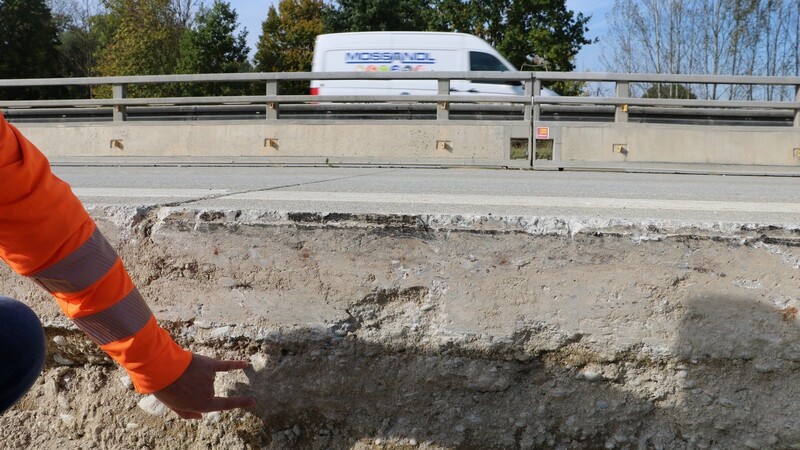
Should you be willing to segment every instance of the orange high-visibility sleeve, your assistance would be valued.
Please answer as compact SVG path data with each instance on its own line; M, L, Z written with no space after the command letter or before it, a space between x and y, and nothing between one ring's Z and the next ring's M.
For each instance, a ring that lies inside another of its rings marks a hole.
M151 318L141 330L129 338L120 340L101 346L103 350L127 369L137 390L142 393L148 393L155 392L169 385L171 381L165 385L165 380L175 380L181 376L191 362L192 354L175 345L167 331L157 325L155 318ZM150 349L160 349L157 352Z
M0 255L16 272L25 275L41 267L63 247L65 242L90 218L67 184L53 175L45 157L13 127L7 124L0 114L0 160L4 163L0 168Z
M185 371L191 360L191 353L180 348L156 322L154 316L133 284L116 252L102 235L66 182L52 174L48 161L34 145L28 141L0 115L0 255L16 272L29 277L53 295L64 312L97 344L128 371L137 389L143 393L155 392L171 384Z

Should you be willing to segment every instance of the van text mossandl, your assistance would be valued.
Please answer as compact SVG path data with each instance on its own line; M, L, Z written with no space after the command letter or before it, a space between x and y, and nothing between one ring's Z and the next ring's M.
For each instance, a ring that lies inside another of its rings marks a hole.
M405 64L435 64L436 61L430 52L345 52L345 60L346 64L359 64L367 62L378 63L386 63L399 62Z

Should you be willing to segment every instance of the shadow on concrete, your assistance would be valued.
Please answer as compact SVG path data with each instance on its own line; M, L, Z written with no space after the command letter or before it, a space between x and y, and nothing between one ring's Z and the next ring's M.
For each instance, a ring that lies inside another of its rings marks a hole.
M576 380L570 368L550 367L540 359L524 362L496 359L489 355L472 355L462 349L451 347L437 354L383 346L348 337L344 339L326 339L305 347L288 344L269 352L272 358L267 367L249 374L250 386L240 386L239 392L256 396L259 405L255 412L269 430L264 438L298 448L350 448L357 442L431 443L452 448L510 448L553 447L562 440L555 433L602 446L608 433L653 410L651 402L630 395L610 384ZM274 432L295 429L300 427L300 434ZM263 446L269 442L256 440L256 444Z
M680 393L674 413L690 433L684 433L699 448L795 449L800 447L800 342L800 331L797 320L796 300L789 298L769 298L765 295L743 296L724 296L712 294L689 299L684 306L685 310L673 351L683 363L678 373Z
M256 448L379 448L390 443L393 448L412 448L426 443L447 448L479 449L498 448L573 449L600 449L789 448L800 441L800 411L797 400L797 367L800 360L800 334L791 308L781 309L752 298L709 295L686 299L675 311L681 317L671 355L654 359L637 350L610 361L595 361L589 347L575 343L555 352L542 352L525 361L507 357L515 352L500 346L477 352L468 345L444 344L435 350L423 350L398 343L379 344L361 339L358 331L342 338L327 330L299 330L265 342L260 354L268 357L248 372L249 384L239 384L233 392L257 397L258 407L251 412L264 424L262 429L241 430L239 436ZM590 372L589 367L601 367L600 373Z

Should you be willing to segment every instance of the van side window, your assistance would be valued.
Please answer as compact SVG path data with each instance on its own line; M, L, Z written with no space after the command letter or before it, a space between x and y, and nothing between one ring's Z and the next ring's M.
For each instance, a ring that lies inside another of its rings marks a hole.
M498 71L502 72L510 70L505 65L494 56L487 53L474 51L470 51L470 71Z
M489 71L504 72L509 70L503 63L494 56L485 52L469 51L470 61L470 71ZM483 80L477 81L473 80L472 83L493 84L502 84L516 86L521 86L521 82L513 81L489 80Z

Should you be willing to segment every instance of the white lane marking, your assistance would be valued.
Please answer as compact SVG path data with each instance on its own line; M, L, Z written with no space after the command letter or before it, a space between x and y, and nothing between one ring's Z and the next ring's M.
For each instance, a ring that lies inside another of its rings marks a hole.
M800 214L800 203L758 202L683 200L565 197L512 196L494 195L415 194L395 193L310 192L306 191L258 191L227 196L220 198L224 200L300 201L315 202L346 202L350 203L405 204L489 205L498 206L547 207L666 210L734 212L759 212Z
M169 189L115 188L75 188L73 191L77 197L99 197L122 198L200 198L212 195L223 195L229 193L231 190L223 189Z
M750 212L761 212L795 214L800 214L800 203L680 200L566 197L484 195L383 193L322 192L300 191L261 191L229 195L230 190L222 189L158 189L122 188L77 188L73 190L78 197L87 198L201 198L209 196L222 196L218 200L286 201L391 204L473 205L536 207L554 207L612 209L672 210L683 211Z

